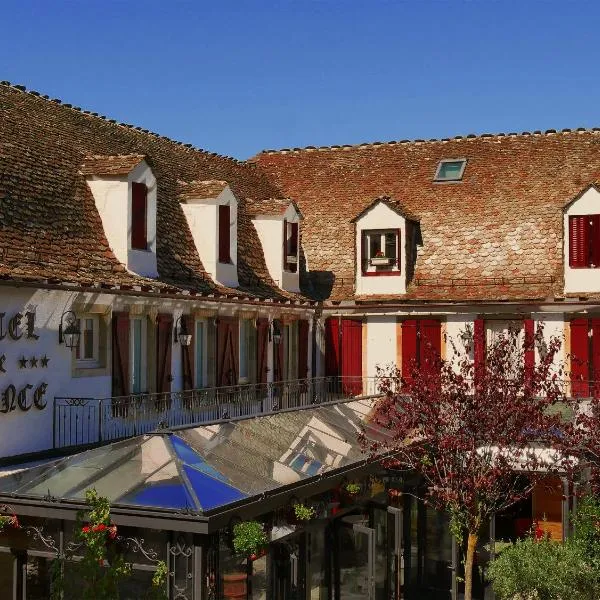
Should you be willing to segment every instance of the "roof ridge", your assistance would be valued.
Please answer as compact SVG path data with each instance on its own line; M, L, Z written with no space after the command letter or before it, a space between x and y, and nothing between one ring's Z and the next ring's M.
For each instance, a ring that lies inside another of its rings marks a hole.
M78 106L74 106L69 103L64 103L60 98L52 98L37 91L29 89L25 86L20 84L14 84L6 80L1 80L0 85L38 98L61 106L92 118L97 118L109 123L143 134L162 139L190 151L196 152L217 158L228 160L244 166L256 166L244 160L210 151L196 146L190 143L185 143L168 137L147 129L127 123L121 122L98 113L83 109Z
M325 146L310 146L289 148L273 149L266 149L261 151L247 161L251 164L261 155L293 153L302 152L339 150L347 150L359 148L367 148L396 145L415 144L446 143L456 141L469 141L475 139L485 139L509 137L546 136L562 134L579 133L600 133L600 127L577 127L579 128L548 129L544 131L540 130L504 133L506 132L459 135L446 138L416 139L410 139L383 141L377 141L354 144L333 145Z

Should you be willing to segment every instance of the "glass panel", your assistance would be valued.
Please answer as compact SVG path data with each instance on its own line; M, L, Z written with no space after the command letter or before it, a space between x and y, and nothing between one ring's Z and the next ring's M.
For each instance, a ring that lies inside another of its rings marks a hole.
M51 595L51 577L52 567L51 563L53 559L42 557L28 557L26 565L26 596L27 600L48 600Z
M149 594L153 591L152 584L152 580L154 573L150 571L133 570L130 576L119 584L119 591L120 593L119 600L141 600L153 597Z
M309 567L310 571L309 576L309 600L329 600L327 577L329 570L329 566L328 555L325 550L325 531L314 531L309 533Z
M377 233L372 233L368 235L369 259L375 257L377 253L382 251L381 242L381 235Z
M0 589L5 598L12 598L13 588L15 584L14 574L15 558L11 553L0 552Z
M195 354L195 359L196 387L199 388L206 386L205 377L205 321L196 321L196 334L195 339L196 343Z
M132 393L139 393L143 391L142 382L142 321L139 319L134 319L132 326L132 355Z
M247 559L234 554L229 547L226 542L225 536L221 536L219 547L219 572L220 576L219 589L220 589L219 600L246 600L247 596L248 588Z
M268 585L267 574L267 556L265 555L252 562L251 565L252 569L250 583L251 595L248 597L252 600L267 600L267 589Z
M238 490L191 467L184 465L183 469L203 509L207 510L243 499L246 495Z
M369 535L367 531L358 531L354 529L352 520L360 520L360 516L345 517L338 525L337 540L338 545L339 577L339 584L340 598L347 600L366 600L371 598L369 586L371 571L369 552Z
M397 252L396 248L397 246L396 242L397 238L397 234L394 232L385 232L385 255L387 258L396 259L397 257Z
M385 509L374 509L373 514L374 544L374 564L375 586L375 596L376 600L388 600L389 596L388 591L388 514ZM390 548L389 552L393 554L393 548Z
M94 359L94 319L90 318L86 318L84 321L85 325L82 332L83 338L83 356L80 358L87 359Z
M464 161L448 161L440 163L437 179L451 180L455 180L460 179Z

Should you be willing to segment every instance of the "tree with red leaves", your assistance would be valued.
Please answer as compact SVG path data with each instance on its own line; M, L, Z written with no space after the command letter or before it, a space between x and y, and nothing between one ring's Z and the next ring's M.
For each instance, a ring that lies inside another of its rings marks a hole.
M566 401L562 379L562 367L555 364L562 343L557 337L544 342L542 325L528 337L515 328L499 334L487 346L485 357L473 359L473 342L466 342L464 350L451 340L447 341L450 358L443 360L430 346L422 366L404 365L404 378L398 371L381 373L384 396L376 405L373 420L391 434L374 442L363 436L363 444L374 455L387 454L386 467L419 473L423 483L422 500L449 516L451 531L461 545L466 541L465 576L465 600L471 600L475 550L482 527L496 514L527 497L540 479L563 470L565 460L556 449L563 423L560 409ZM537 363L532 357L536 347L540 350Z

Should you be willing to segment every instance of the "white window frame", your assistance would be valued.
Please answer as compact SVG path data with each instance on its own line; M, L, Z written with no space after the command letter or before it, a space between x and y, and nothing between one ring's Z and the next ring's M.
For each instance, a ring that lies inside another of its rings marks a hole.
M244 384L250 382L250 366L249 362L250 356L250 350L249 345L250 337L250 328L252 324L251 320L241 318L239 322L239 383Z
M365 250L363 258L366 262L366 266L362 269L367 272L377 272L378 268L377 265L372 265L371 262L372 257L371 254L371 245L370 241L372 236L380 235L380 245L385 251L385 238L386 234L393 233L395 237L395 252L392 265L386 266L384 265L385 268L379 267L382 271L400 271L399 258L399 228L389 228L387 229L369 229L361 230L361 244L365 244Z
M207 379L208 373L207 362L207 351L208 347L207 343L208 329L208 319L196 319L194 325L194 382L195 388L202 388L207 387ZM203 334L201 339L197 332L200 325L202 326ZM199 369L199 362L202 362ZM199 356L201 356L201 361L199 361Z
M73 349L75 360L75 364L77 368L96 368L100 366L100 322L99 315L95 314L85 314L80 316L77 320L80 332L80 336L79 345ZM86 320L92 320L92 333L93 339L92 358L84 358L80 356L84 346L84 324Z
M466 166L467 162L467 158L454 158L450 159L444 159L439 162L437 166L436 171L434 178L434 182L458 182L462 180ZM450 177L441 177L440 174L444 165L450 163L462 163L461 168L459 172L456 176Z
M140 317L130 317L130 346L129 350L130 354L130 372L129 377L131 394L147 393L147 376L147 319L144 315ZM140 331L140 391L134 391L135 337L135 324L139 322L141 324Z

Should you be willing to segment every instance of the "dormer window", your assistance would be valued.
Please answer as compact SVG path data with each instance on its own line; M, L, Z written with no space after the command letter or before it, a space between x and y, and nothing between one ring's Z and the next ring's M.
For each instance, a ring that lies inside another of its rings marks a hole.
M462 179L466 165L466 159L447 159L439 162L435 174L434 181L439 182L460 181Z
M230 205L220 205L218 212L218 254L220 263L231 263L230 244Z
M362 271L364 275L396 274L400 274L400 233L399 229L381 229L377 230L362 230L362 245L363 249L362 262Z
M600 214L569 216L569 266L572 268L596 268L600 267Z
M297 272L298 252L298 223L292 223L284 220L284 266L285 270L293 273Z
M132 182L132 216L131 239L131 248L139 250L147 250L147 188L144 183Z

